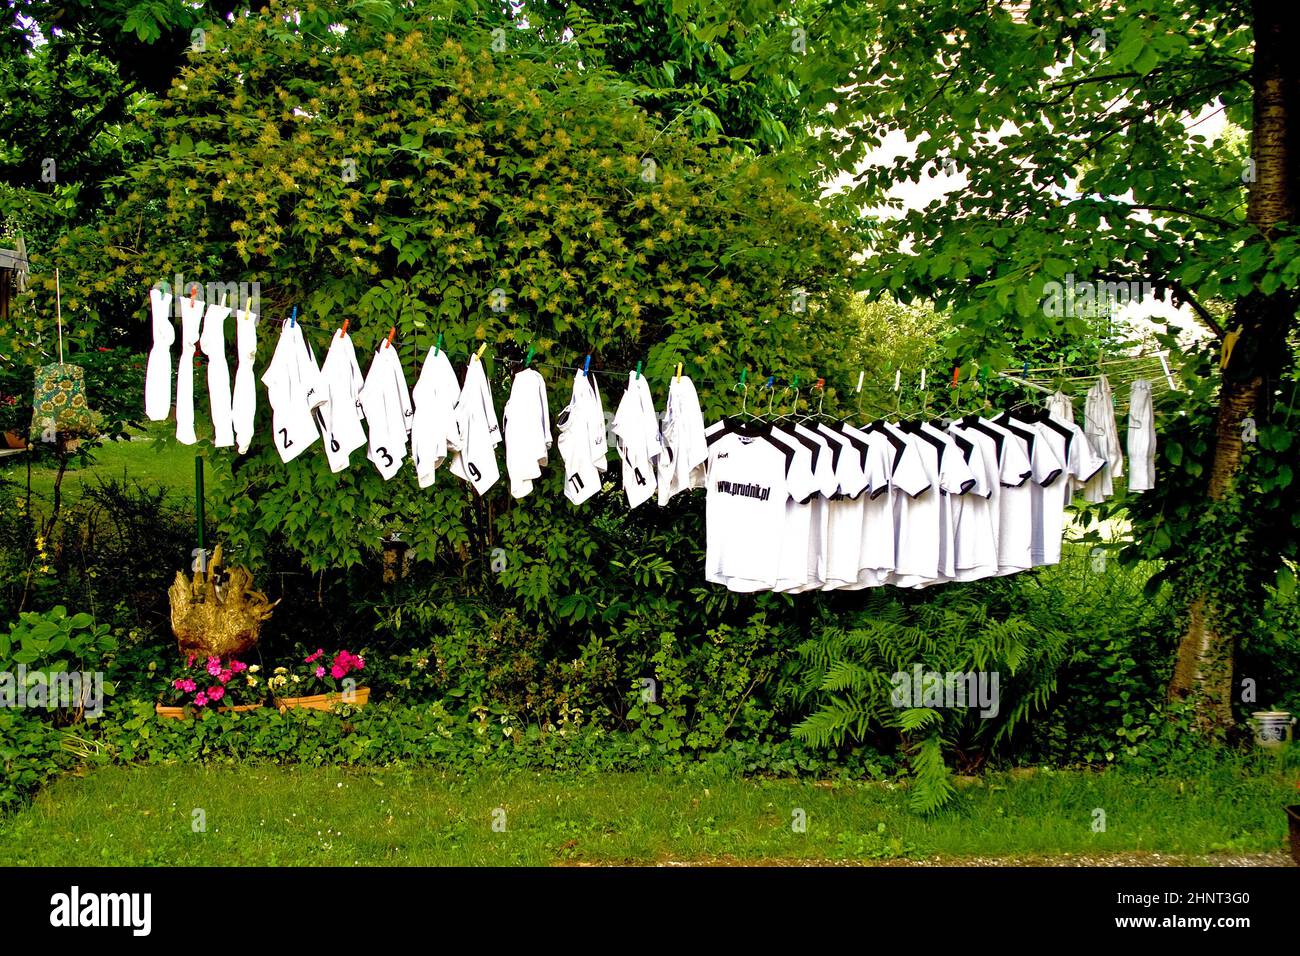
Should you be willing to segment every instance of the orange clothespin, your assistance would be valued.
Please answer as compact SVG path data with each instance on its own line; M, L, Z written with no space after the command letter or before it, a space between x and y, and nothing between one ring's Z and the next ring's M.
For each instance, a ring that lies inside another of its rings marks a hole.
M350 323L350 319L346 318L345 319L342 326L339 335L340 338L346 337Z
M190 297L192 306L195 303L198 289L197 283L193 283L191 287Z

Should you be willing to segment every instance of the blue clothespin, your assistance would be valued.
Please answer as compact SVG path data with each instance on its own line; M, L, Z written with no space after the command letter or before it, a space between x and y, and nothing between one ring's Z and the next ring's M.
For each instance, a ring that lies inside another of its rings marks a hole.
M1028 363L1028 359L1026 359L1023 364L1022 374L1022 378L1028 379L1028 370L1029 372Z
M292 308L291 317L291 327L296 327L296 316L298 309L296 305Z
M589 376L589 368L592 355L588 354L585 359L583 371L584 376Z
M769 388L769 389L773 387L775 375L770 375L764 387Z

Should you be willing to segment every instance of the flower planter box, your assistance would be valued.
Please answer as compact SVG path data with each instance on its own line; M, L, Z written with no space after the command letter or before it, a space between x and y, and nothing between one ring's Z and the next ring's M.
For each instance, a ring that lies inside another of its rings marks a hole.
M7 430L0 434L0 447L5 447L11 449L25 449L27 445L26 437L22 435L16 430Z
M330 711L335 705L344 704L360 708L368 703L370 687L359 687L349 695L343 692L332 692L307 696L275 698L273 703L282 712L290 708L303 708Z
M187 719L186 706L179 706L156 704L155 711L160 716L175 719ZM211 709L221 712L245 712L261 708L265 705L261 703L228 706L220 706ZM190 706L191 713L200 709Z

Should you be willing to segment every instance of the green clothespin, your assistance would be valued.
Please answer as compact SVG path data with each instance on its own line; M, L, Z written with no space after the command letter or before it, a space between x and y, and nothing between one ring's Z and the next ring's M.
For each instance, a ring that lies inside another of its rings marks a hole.
M443 333L440 332L437 337L436 343L433 352L435 356L439 353L443 343Z
M524 364L525 369L530 364L535 352L535 348L533 344L529 346Z
M740 378L740 384L743 386L746 382L747 372L747 368L742 370Z
M642 361L639 360L636 365L635 374L635 378L638 379L641 377Z

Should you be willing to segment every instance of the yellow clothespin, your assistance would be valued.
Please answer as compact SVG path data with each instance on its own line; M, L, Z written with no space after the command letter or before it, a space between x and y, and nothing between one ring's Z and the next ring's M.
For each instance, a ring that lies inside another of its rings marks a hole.
M679 362L676 368L676 380L680 381L682 374L683 363Z
M484 342L480 346L476 353L475 352L475 357L481 361L483 354L486 349L488 343Z

